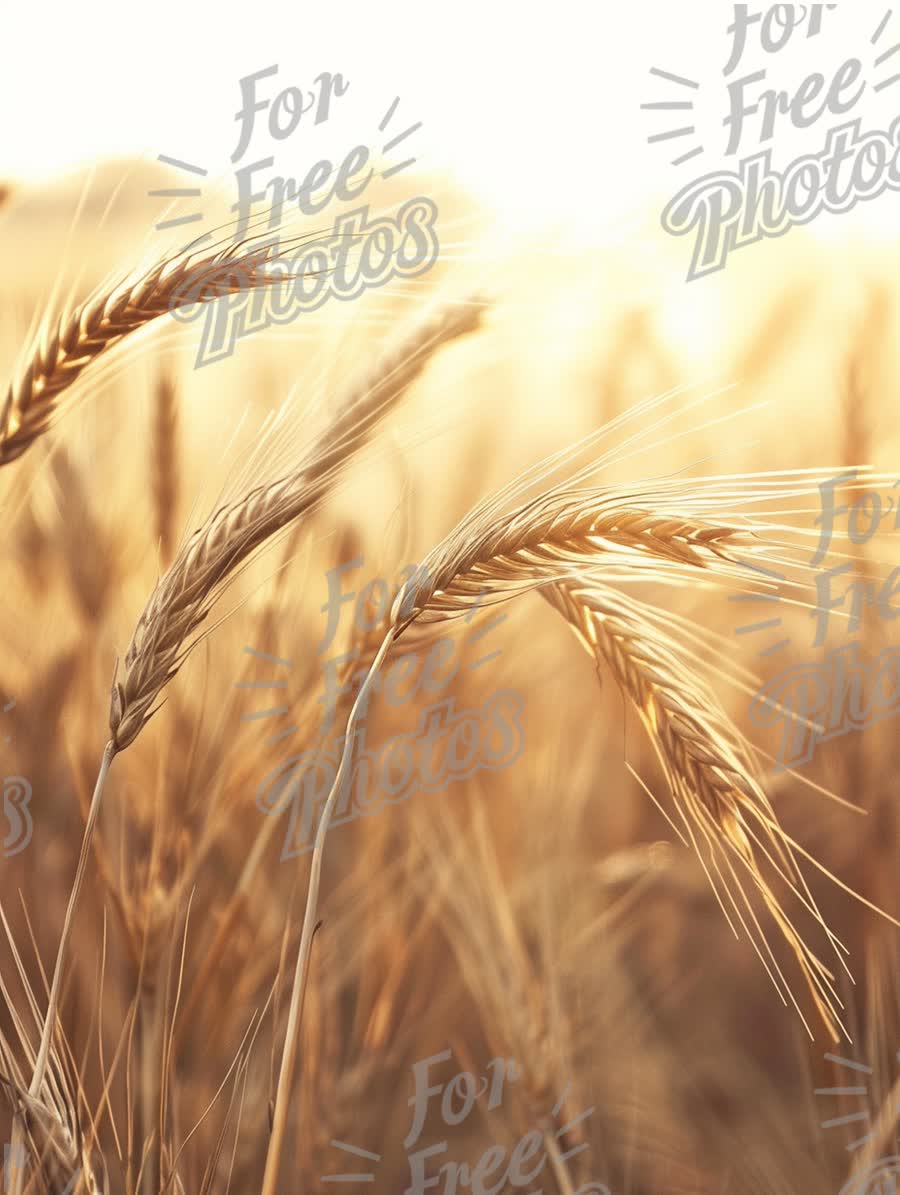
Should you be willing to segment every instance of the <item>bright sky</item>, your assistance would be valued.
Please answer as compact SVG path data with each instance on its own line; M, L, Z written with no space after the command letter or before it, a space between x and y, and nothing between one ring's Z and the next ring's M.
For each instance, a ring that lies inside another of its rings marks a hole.
M722 154L723 67L732 43L725 30L734 7L719 0L631 0L555 0L537 5L508 0L457 0L451 5L400 0L381 5L355 0L310 5L280 0L160 0L148 7L108 0L15 2L4 15L5 35L0 50L0 176L44 177L107 154L169 155L227 178L236 141L240 78L276 63L280 73L262 85L264 99L294 83L308 90L321 71L340 72L351 84L326 126L307 126L307 116L292 138L275 146L277 168L300 178L319 155L340 156L357 141L379 145L378 124L395 95L401 99L390 130L423 122L407 145L424 166L445 169L500 208L511 222L559 219L579 230L610 222L653 194L664 200L693 178L725 164ZM812 69L830 75L846 55L858 52L869 68L874 53L870 39L888 7L884 0L846 0L838 13L824 10L821 34L809 39L800 27L783 55L762 54L757 25L748 43L746 71L768 66L774 83L795 86ZM718 98L696 114L640 111L643 102L686 99L691 93L648 73L653 66L702 82L701 96ZM669 163L698 138L648 144L648 135L671 128L690 119L719 143L714 153L677 168ZM888 88L864 115L864 125L887 128L891 111L900 112L900 85L894 97ZM896 226L899 199L890 194L865 205L865 221ZM832 118L795 138L802 152L819 151ZM246 157L264 157L272 145L260 125ZM887 50L900 36L900 14L877 48Z

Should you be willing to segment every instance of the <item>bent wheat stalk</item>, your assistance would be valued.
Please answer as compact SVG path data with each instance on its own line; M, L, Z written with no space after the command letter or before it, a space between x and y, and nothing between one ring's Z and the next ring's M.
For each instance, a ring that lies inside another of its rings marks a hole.
M554 488L507 514L497 513L516 486L476 508L427 558L396 595L384 636L349 713L335 780L321 811L312 854L308 892L295 971L262 1195L275 1195L316 914L326 833L350 766L356 726L377 673L392 646L415 623L436 623L463 616L487 596L489 604L538 588L573 626L585 646L612 667L647 727L663 765L684 827L705 868L704 850L713 857L716 876L722 881L721 864L737 885L746 915L728 892L730 902L783 999L785 988L800 1011L765 940L761 948L754 934L763 934L733 867L733 859L745 870L795 955L823 1023L836 1040L839 1023L831 974L800 938L762 872L762 865L772 866L815 919L835 949L841 948L819 913L794 857L797 852L814 862L780 827L758 778L750 752L722 708L694 675L690 654L680 650L676 640L658 631L649 639L637 616L640 607L601 583L605 574L651 577L655 568L664 580L688 580L695 570L716 580L746 581L756 567L733 553L754 554L763 531L776 555L786 550L778 535L784 528L762 516L744 515L737 524L714 521L696 514L734 505L738 492L745 501L800 496L808 491L809 477L712 479L694 486L668 482L644 493L630 490Z
M44 1078L59 997L64 959L101 802L105 779L114 757L133 742L154 712L154 704L168 682L174 677L197 641L191 638L240 565L282 528L311 510L325 496L335 480L422 371L437 349L479 326L482 306L473 301L444 307L386 353L381 362L343 396L331 421L292 473L276 482L257 487L242 499L218 510L185 544L153 592L142 614L125 658L125 679L113 683L110 717L111 738L106 746L90 807L55 964L47 1012L29 1094L36 1097Z
M417 573L402 586L395 599L386 633L350 712L336 777L322 810L313 848L306 906L292 988L291 1003L277 1089L272 1133L261 1195L275 1195L284 1130L296 1056L300 1013L308 973L325 841L329 822L348 772L356 724L378 670L394 642L416 621L428 623L462 616L487 595L489 603L563 579L574 571L648 560L666 561L687 568L708 569L717 564L732 572L736 563L727 549L745 541L745 529L690 517L675 509L641 507L633 492L610 489L568 490L558 486L509 513L498 517L495 503L478 508L424 560Z
M267 273L267 267L284 256L271 243L255 244L253 239L205 254L185 252L162 259L145 272L102 286L88 299L51 324L46 323L9 388L0 413L0 468L17 459L47 430L60 407L62 396L91 364L126 337L170 311L208 302L233 293L283 283L285 278Z

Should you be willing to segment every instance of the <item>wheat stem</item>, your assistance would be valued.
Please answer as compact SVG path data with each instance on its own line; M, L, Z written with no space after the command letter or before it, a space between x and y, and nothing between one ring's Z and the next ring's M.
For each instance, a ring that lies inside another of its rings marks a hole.
M29 1098L37 1099L45 1078L58 1009L65 956L74 923L74 915L83 883L94 832L100 809L102 794L108 772L116 752L113 742L108 742L104 751L89 810L82 841L75 876L68 903L55 963L46 1016L44 1022L33 1074L28 1091ZM21 1143L21 1115L17 1113L13 1133L13 1146ZM21 1175L17 1172L13 1195L21 1195Z
M342 755L332 789L322 811L313 848L306 905L292 989L292 993L275 1101L272 1131L267 1157L261 1195L275 1195L298 1045L303 999L307 979L319 892L325 838L336 802L343 784L349 758L346 750ZM352 735L361 709L365 709L368 694L383 660L393 642L394 632L389 630L361 687L348 719L347 734Z

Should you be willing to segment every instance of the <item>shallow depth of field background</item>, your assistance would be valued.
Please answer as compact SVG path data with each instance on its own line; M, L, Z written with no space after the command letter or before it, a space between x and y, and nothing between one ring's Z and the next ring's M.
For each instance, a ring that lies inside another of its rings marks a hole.
M431 273L241 341L231 359L195 369L197 329L163 319L84 376L76 405L16 466L0 475L6 541L0 569L0 702L17 701L0 725L2 768L32 782L34 838L22 855L0 862L0 903L33 979L38 976L27 923L45 969L51 965L106 725L112 671L162 566L153 493L160 381L176 387L177 535L189 532L228 494L267 478L309 439L334 393L433 295L479 289L493 297L481 330L441 352L337 492L298 535L269 548L221 603L230 613L178 675L152 725L112 768L97 859L80 910L64 1023L94 1111L136 987L141 935L161 976L177 974L183 939L186 963L174 1068L182 1126L199 1120L222 1082L254 1013L264 1007L282 954L294 960L308 859L280 862L281 830L239 906L215 968L202 969L263 818L253 802L261 781L291 750L264 743L277 724L246 719L266 698L236 684L274 675L246 646L293 661L287 700L297 704L320 691L326 571L348 555L364 554L358 584L421 558L471 506L545 455L588 435L647 397L683 387L673 420L599 477L639 481L689 468L697 475L869 465L900 478L900 239L889 230L899 201L889 193L856 213L738 251L720 275L685 284L689 246L661 231L657 213L668 191L646 180L639 200L580 234L562 202L511 232L503 219L504 192L528 189L547 161L508 153L509 174L494 169L487 195L441 164L439 133L431 134L429 164L403 184L437 200L445 254ZM637 778L662 797L665 783L642 731L610 677L603 677L536 596L516 601L490 640L499 657L458 683L458 701L478 707L498 688L524 696L524 750L517 762L332 831L283 1190L312 1191L347 1167L334 1138L381 1154L374 1190L404 1190L412 1063L450 1047L456 1068L482 1072L492 1057L513 1057L530 1077L496 1114L474 1116L453 1136L435 1122L429 1141L451 1140L448 1158L475 1163L492 1142L509 1149L567 1092L572 1117L593 1106L572 1173L618 1194L840 1191L867 1123L821 1124L862 1110L875 1118L900 1074L898 931L812 870L809 881L827 919L849 951L844 997L854 1040L836 1047L780 1001L748 943L733 937L694 856L677 841ZM178 153L169 141L144 154L97 158L95 174L31 170L20 154L0 206L0 370L11 377L32 321L54 294L77 296L168 242L152 233L160 207L146 192L173 182L152 151ZM867 812L857 816L792 777L772 775L769 791L787 831L848 886L900 917L896 719L822 745L801 774ZM685 589L665 600L723 637L721 651L766 678L794 661L822 660L803 611L785 617L792 654L760 660L764 642L735 635L743 615L723 598ZM245 1088L243 1131L215 1168L212 1190L258 1190L272 1090L270 1008ZM218 1104L185 1150L185 1190L197 1191L220 1124ZM846 1080L823 1056L830 1051L870 1066L864 1097L815 1095ZM275 59L271 42L214 87L223 122L234 113L237 75ZM582 83L574 87L570 119L597 137L610 110L586 113ZM865 642L872 655L897 641L897 622L869 620ZM664 52L633 41L620 72L635 77ZM879 535L865 551L880 568L898 563L898 540ZM718 696L748 734L747 698L719 685ZM229 192L210 187L207 220L228 220ZM276 437L251 457L268 420L288 399ZM109 1094L122 1133L126 1080L121 1073ZM197 840L214 838L202 870L190 871ZM628 124L648 176L642 124L630 113ZM101 1132L110 1158L128 1149L106 1126ZM6 983L17 983L5 941L0 966ZM414 707L400 711L400 730L415 725ZM592 193L574 191L572 208L590 206ZM617 443L658 416L626 424ZM314 69L344 69L334 55Z

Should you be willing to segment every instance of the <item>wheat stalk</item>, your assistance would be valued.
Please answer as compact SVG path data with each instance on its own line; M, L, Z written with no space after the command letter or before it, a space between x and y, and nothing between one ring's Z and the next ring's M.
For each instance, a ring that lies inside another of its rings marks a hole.
M241 500L218 510L184 546L154 591L141 616L126 658L124 682L114 682L110 716L111 738L105 748L90 807L55 964L47 1012L29 1094L35 1096L44 1078L61 986L62 967L101 802L105 780L115 755L132 743L152 714L151 706L194 646L186 640L208 614L210 607L239 566L270 537L322 500L337 476L422 371L435 350L478 326L482 308L475 302L445 307L418 327L343 397L331 422L294 472L277 482L259 487Z
M0 413L0 468L17 459L47 430L60 407L62 396L92 363L128 336L166 313L244 290L284 283L284 277L267 272L267 267L284 256L272 243L255 244L253 239L202 254L187 251L159 260L146 271L103 285L87 300L53 322L46 321L9 388Z
M169 566L173 558L176 540L175 527L179 495L178 430L178 393L173 377L167 372L158 378L155 388L152 439L152 486L156 532L162 562L165 567Z
M498 519L494 503L476 509L423 562L416 574L402 586L393 604L386 633L350 711L336 776L320 817L312 853L308 890L276 1097L273 1132L267 1156L262 1195L274 1195L299 1035L299 1026L313 937L325 839L329 822L349 766L355 727L380 667L395 641L416 620L424 622L460 617L485 596L498 600L558 579L578 565L649 558L702 568L716 561L730 561L725 548L740 539L740 529L637 506L632 493L613 490L567 490L559 486Z
M94 1148L92 1125L85 1131L81 1115L83 1096L76 1065L60 1027L56 1025L58 1043L49 1050L47 1072L38 1091L26 1094L24 1073L5 1030L0 1030L0 1059L2 1063L4 1092L12 1106L15 1119L12 1145L4 1149L5 1190L15 1190L25 1180L25 1167L20 1165L27 1147L34 1174L43 1177L47 1190L77 1192L95 1195L107 1190L105 1160ZM0 994L11 1015L12 1036L24 1050L26 1065L35 1058L28 1021L39 1024L39 1006L4 912L0 908L0 920L22 988L28 1016L18 1010L4 977L0 977Z
M440 622L462 616L485 598L494 603L536 588L556 587L555 598L589 647L601 637L596 624L610 611L599 609L603 573L652 576L654 565L664 580L685 579L695 572L730 578L746 577L747 563L733 553L750 548L749 535L778 528L759 517L746 516L739 525L697 517L692 512L734 503L736 493L762 501L808 492L809 478L786 481L765 478L697 488L667 483L641 494L632 490L554 488L502 516L497 509L513 489L476 508L427 558L396 595L385 634L350 710L336 776L321 812L313 848L307 897L275 1105L275 1127L268 1152L262 1195L274 1195L313 935L326 833L350 766L356 726L378 672L395 642L415 623ZM743 865L799 961L819 1013L835 1038L837 1018L831 975L799 938L760 869L759 855L785 878L837 948L793 860L794 843L780 828L737 732L706 693L701 700L695 677L657 634L651 646L636 647L635 621L610 625L607 617L604 643L653 737L676 797L686 812L694 845L702 862L704 844L722 859L744 895L730 862L733 856ZM668 651L669 672L656 666L653 653ZM777 962L766 947L773 968L780 978ZM631 655L624 649L630 631ZM758 928L748 904L747 917ZM734 900L737 917L747 924Z

